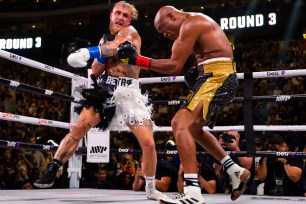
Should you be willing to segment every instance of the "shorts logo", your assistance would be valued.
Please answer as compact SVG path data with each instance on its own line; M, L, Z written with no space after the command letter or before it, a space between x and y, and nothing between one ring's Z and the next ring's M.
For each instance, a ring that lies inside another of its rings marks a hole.
M108 76L106 82L104 83L116 86L121 86L128 87L131 83L132 85L132 80L130 79L120 78Z

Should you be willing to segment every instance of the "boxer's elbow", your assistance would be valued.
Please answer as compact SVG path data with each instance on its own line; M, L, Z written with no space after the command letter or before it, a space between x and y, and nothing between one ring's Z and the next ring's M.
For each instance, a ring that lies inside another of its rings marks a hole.
M176 76L180 74L183 67L183 65L173 62L172 62L170 66L171 66L171 70L170 68L171 72L169 74Z

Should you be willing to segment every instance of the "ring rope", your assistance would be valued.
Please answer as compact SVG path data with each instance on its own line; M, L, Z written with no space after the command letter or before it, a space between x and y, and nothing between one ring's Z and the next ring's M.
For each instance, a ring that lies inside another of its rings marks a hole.
M67 77L72 79L79 80L83 82L89 81L84 77L50 66L18 55L2 50L0 50L0 56L11 61L18 63L48 72L56 74ZM254 79L259 78L270 78L285 77L302 76L306 76L306 69L297 69L295 70L289 70L267 71L258 72L242 73L237 73L238 79L243 79L246 77L250 77ZM163 83L184 82L184 76L166 76L162 77L138 78L142 84Z
M10 88L14 88L20 90L28 92L42 95L53 98L60 99L67 101L76 103L80 103L81 99L77 98L67 95L49 90L36 87L18 82L16 81L10 80L0 77L0 84ZM281 102L294 101L304 99L306 99L306 94L297 94L293 95L282 95L260 96L253 96L252 99L254 101L272 101ZM181 99L177 100L157 100L149 101L152 103L158 105L180 105L182 104L187 100ZM242 97L235 97L232 102L242 102L246 100Z
M297 94L293 95L279 95L261 96L253 96L251 100L256 102L263 101L268 101L283 102L294 101L306 99L306 94ZM163 105L178 105L182 104L187 100L181 99L179 100L157 100L153 101L154 104ZM247 100L243 98L245 97L235 97L232 102L243 102Z
M26 124L39 125L54 127L58 128L69 129L74 128L75 124L45 119L25 116L8 113L2 112L0 112L0 119L4 120L17 122L21 122ZM254 131L306 131L306 125L254 125ZM208 131L224 131L231 130L244 131L244 127L243 125L240 125L236 126L214 126L213 130L208 128L209 127L203 127L203 130ZM152 129L156 132L171 131L173 129L169 126L162 127L160 126L156 126ZM129 129L127 128L123 131L128 131Z
M1 84L10 88L14 88L20 90L28 92L42 95L53 98L60 99L67 101L78 103L80 103L80 99L71 96L56 92L50 91L52 90L44 89L32 86L15 81L2 78L1 76L0 78L0 84Z
M256 72L246 73L237 73L238 80L239 79L244 79L248 77L250 77L254 79L263 78L272 78L285 77L302 76L306 76L306 70L304 69L297 69L295 70L289 70L269 71ZM156 77L144 78L140 78L141 84L163 83L185 82L184 81L184 76L165 76L163 77Z
M21 64L34 68L44 71L62 76L73 79L78 80L83 82L87 82L88 81L87 78L62 70L52 66L35 61L18 55L2 50L0 50L0 56L8 60Z
M9 113L1 112L0 113L0 119L10 121L25 123L25 124L40 125L53 127L66 129L70 129L74 127L76 125L68 123L57 121L45 119L18 115Z
M268 157L274 157L297 158L306 158L306 152L290 152L268 151L258 151L254 154L250 154L246 151L227 151L227 152L230 156L237 157L251 156ZM19 149L21 148L29 150L44 151L49 151L54 152L56 151L58 147L53 145L37 144L26 143L13 141L0 140L0 147L5 148ZM139 155L142 154L142 150L138 149L132 149L112 148L109 153L124 154L127 152L131 154ZM178 154L177 150L168 150L160 151L162 150L157 150L157 154L160 155L174 155ZM86 155L87 153L87 147L78 147L76 151L77 156L78 155ZM211 154L205 151L197 151L198 156L199 155L209 155Z
M56 92L50 91L52 90L44 89L25 84L21 83L16 81L10 80L0 77L0 84L10 88L13 88L24 91L37 94L42 95L53 98L60 99L71 102L77 103L81 103L81 99L64 94ZM160 100L154 101L150 101L150 103L161 105L165 104L168 105L177 105L182 104L185 100L181 99L183 100L170 100L158 101Z

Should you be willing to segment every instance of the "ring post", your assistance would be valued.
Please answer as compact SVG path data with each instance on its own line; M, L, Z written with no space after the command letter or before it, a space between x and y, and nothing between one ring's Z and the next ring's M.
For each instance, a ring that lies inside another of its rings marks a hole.
M243 107L244 113L244 121L245 133L247 144L247 151L250 156L254 155L256 153L255 140L254 136L253 117L252 113L253 107L252 97L253 93L253 78L252 73L245 73L244 76L245 87L244 92L244 104L243 102L244 109Z
M70 178L69 187L72 188L79 188L80 186L80 180L82 176L82 155L80 155L74 154L69 160L67 172L68 172L68 178ZM74 109L75 104L73 103L71 103L70 114L70 121L73 125L74 124L77 122L78 116L75 112ZM76 85L80 83L73 79L72 80L71 95L76 97L81 98L81 96L80 92L75 89ZM81 147L82 147L83 139L81 139L78 146Z

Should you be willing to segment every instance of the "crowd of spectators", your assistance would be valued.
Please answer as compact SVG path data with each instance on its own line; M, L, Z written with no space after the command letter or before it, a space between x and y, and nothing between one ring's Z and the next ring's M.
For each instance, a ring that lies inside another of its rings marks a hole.
M234 54L238 73L285 70L306 69L306 41L301 39L283 40L268 38L258 38L254 41L240 42L235 43ZM53 152L40 152L21 149L12 149L0 148L0 189L32 189L34 180L45 171L53 155ZM141 156L128 154L112 154L109 164L92 164L83 162L83 176L80 187L128 189L132 190L135 179L142 179L139 172L141 161ZM54 99L9 88L0 85L0 112L8 113L65 122L69 122L70 103L58 99ZM306 125L306 109L304 100L285 102L258 102L254 103L253 111L254 125ZM1 77L60 93L69 94L70 82L65 78L23 66L19 64L7 61L0 58ZM0 128L1 140L25 142L47 144L49 140L59 143L67 131L59 128L32 125L9 121L0 121ZM302 76L254 79L253 96L305 94L305 87L306 79ZM153 31L152 25L139 26L135 25L143 37L143 47L142 53L153 58L165 58L169 56L171 44ZM283 138L288 151L306 151L306 137L305 132L266 132L255 132L261 150L269 150L269 139L276 134ZM153 84L141 86L144 92L148 90L152 100L167 100L186 99L189 91L183 83L169 83L165 84ZM231 103L220 112L216 126L244 125L243 103ZM114 149L118 148L127 149L140 149L136 140L129 132L111 132L110 146ZM170 126L171 118L180 106L155 105L153 119L157 126ZM199 168L205 168L202 179L206 179L204 172L212 168L215 175L210 178L216 180L216 189L203 191L211 193L220 192L227 193L228 191L218 179L222 179L220 172L212 162L199 159ZM155 132L155 139L158 150L165 150L166 141L173 138L172 132ZM68 187L66 172L61 168L54 188ZM47 59L42 54L33 58L55 67L59 67L59 60L55 59L49 54ZM141 77L153 77L162 75L149 71L141 71ZM237 96L243 96L244 90L244 81L240 80ZM305 195L306 189L302 189L302 182L306 182L305 176L297 181L300 186L300 195ZM254 159L254 168L260 165L259 160ZM175 165L181 177L182 171L179 166ZM241 141L245 137L244 133L240 132ZM304 159L303 168L305 173L306 162ZM193 63L186 63L186 69ZM214 134L219 140L219 133ZM160 157L159 161L168 159ZM254 174L254 179L259 179Z

